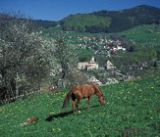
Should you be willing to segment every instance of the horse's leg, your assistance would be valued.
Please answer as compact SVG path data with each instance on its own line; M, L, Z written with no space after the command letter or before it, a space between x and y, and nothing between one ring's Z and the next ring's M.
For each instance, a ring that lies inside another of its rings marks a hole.
M76 110L76 100L75 100L73 101L72 102L72 107L74 113Z
M90 97L91 99L90 95L87 99L89 100L87 100L88 104L87 109L89 109L90 105Z
M79 106L81 98L79 98L78 97L76 106L79 111Z

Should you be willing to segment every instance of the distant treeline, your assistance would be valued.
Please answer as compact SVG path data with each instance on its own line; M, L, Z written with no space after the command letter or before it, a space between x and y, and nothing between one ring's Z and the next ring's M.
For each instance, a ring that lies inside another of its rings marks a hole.
M54 21L42 20L37 20L25 17L25 16L16 15L9 13L0 13L0 19L1 23L2 21L7 23L9 21L19 22L20 21L25 22L30 25L28 25L30 30L32 31L36 31L44 28L44 29L52 27L55 27L57 24L58 23Z
M60 22L63 29L64 30L86 32L117 32L121 31L134 27L138 25L147 24L159 24L160 22L160 9L154 7L143 5L137 7L129 9L118 11L101 11L88 14L82 14L72 15L65 18Z
M105 18L101 16L99 16L92 14L79 14L77 15L72 15L68 17L61 21L61 25L64 30L72 31L72 30L76 31L85 32L100 32L105 30L110 26L111 22L111 21L110 17L105 17Z

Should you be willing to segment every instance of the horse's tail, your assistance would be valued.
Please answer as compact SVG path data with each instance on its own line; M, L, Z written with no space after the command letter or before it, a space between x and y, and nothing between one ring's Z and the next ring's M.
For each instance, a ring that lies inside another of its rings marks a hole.
M72 94L72 91L71 91L68 93L67 94L63 103L62 109L63 108L67 107L68 104Z

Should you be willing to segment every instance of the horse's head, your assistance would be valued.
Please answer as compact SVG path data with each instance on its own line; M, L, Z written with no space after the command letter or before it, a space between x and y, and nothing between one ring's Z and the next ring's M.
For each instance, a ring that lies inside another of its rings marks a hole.
M104 94L102 92L101 95L99 97L99 101L101 105L105 105L106 101L105 100Z

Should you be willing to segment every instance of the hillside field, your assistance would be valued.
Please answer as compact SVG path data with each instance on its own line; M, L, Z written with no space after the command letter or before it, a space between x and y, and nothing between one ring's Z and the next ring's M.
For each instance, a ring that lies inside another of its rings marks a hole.
M37 20L14 13L0 13L0 137L160 137L160 8L153 7L148 5L140 5L133 8L115 11L104 10L86 13L71 14L57 21L51 21L41 20L41 17ZM62 110L62 107L65 97L69 90L68 88L74 85L91 82L98 83L105 96L106 104L101 106L96 95L91 98L90 107L88 110L86 98L80 102L80 110L73 114L71 100L68 107ZM35 118L36 122L29 125L25 125L26 120ZM54 92L56 88L59 92Z
M137 43L135 44L139 44L139 48L145 48L143 47L152 48L159 47L160 37L160 26L158 25L140 25L142 26L138 26L134 28L124 31L120 33L122 35L120 36L126 37L126 38L134 41L135 42Z
M86 109L86 100L82 101L80 106L81 110L81 113L73 114L71 112L71 104L70 102L69 107L64 110L61 109L62 104L66 93L66 91L62 91L58 93L54 94L45 93L40 93L29 97L23 100L20 100L10 104L5 105L0 107L0 136L5 137L48 137L52 136L57 137L80 137L84 136L93 137L115 137L119 136L132 137L159 137L160 135L160 77L150 79L128 82L102 87L101 88L105 94L107 102L106 106L100 106L97 100L97 97L93 97L91 100L91 106L89 110ZM23 127L20 126L20 123L24 122L28 118L34 116L39 117L39 121L34 125L30 125ZM52 121L46 121L46 118L50 115L48 114L52 115Z

